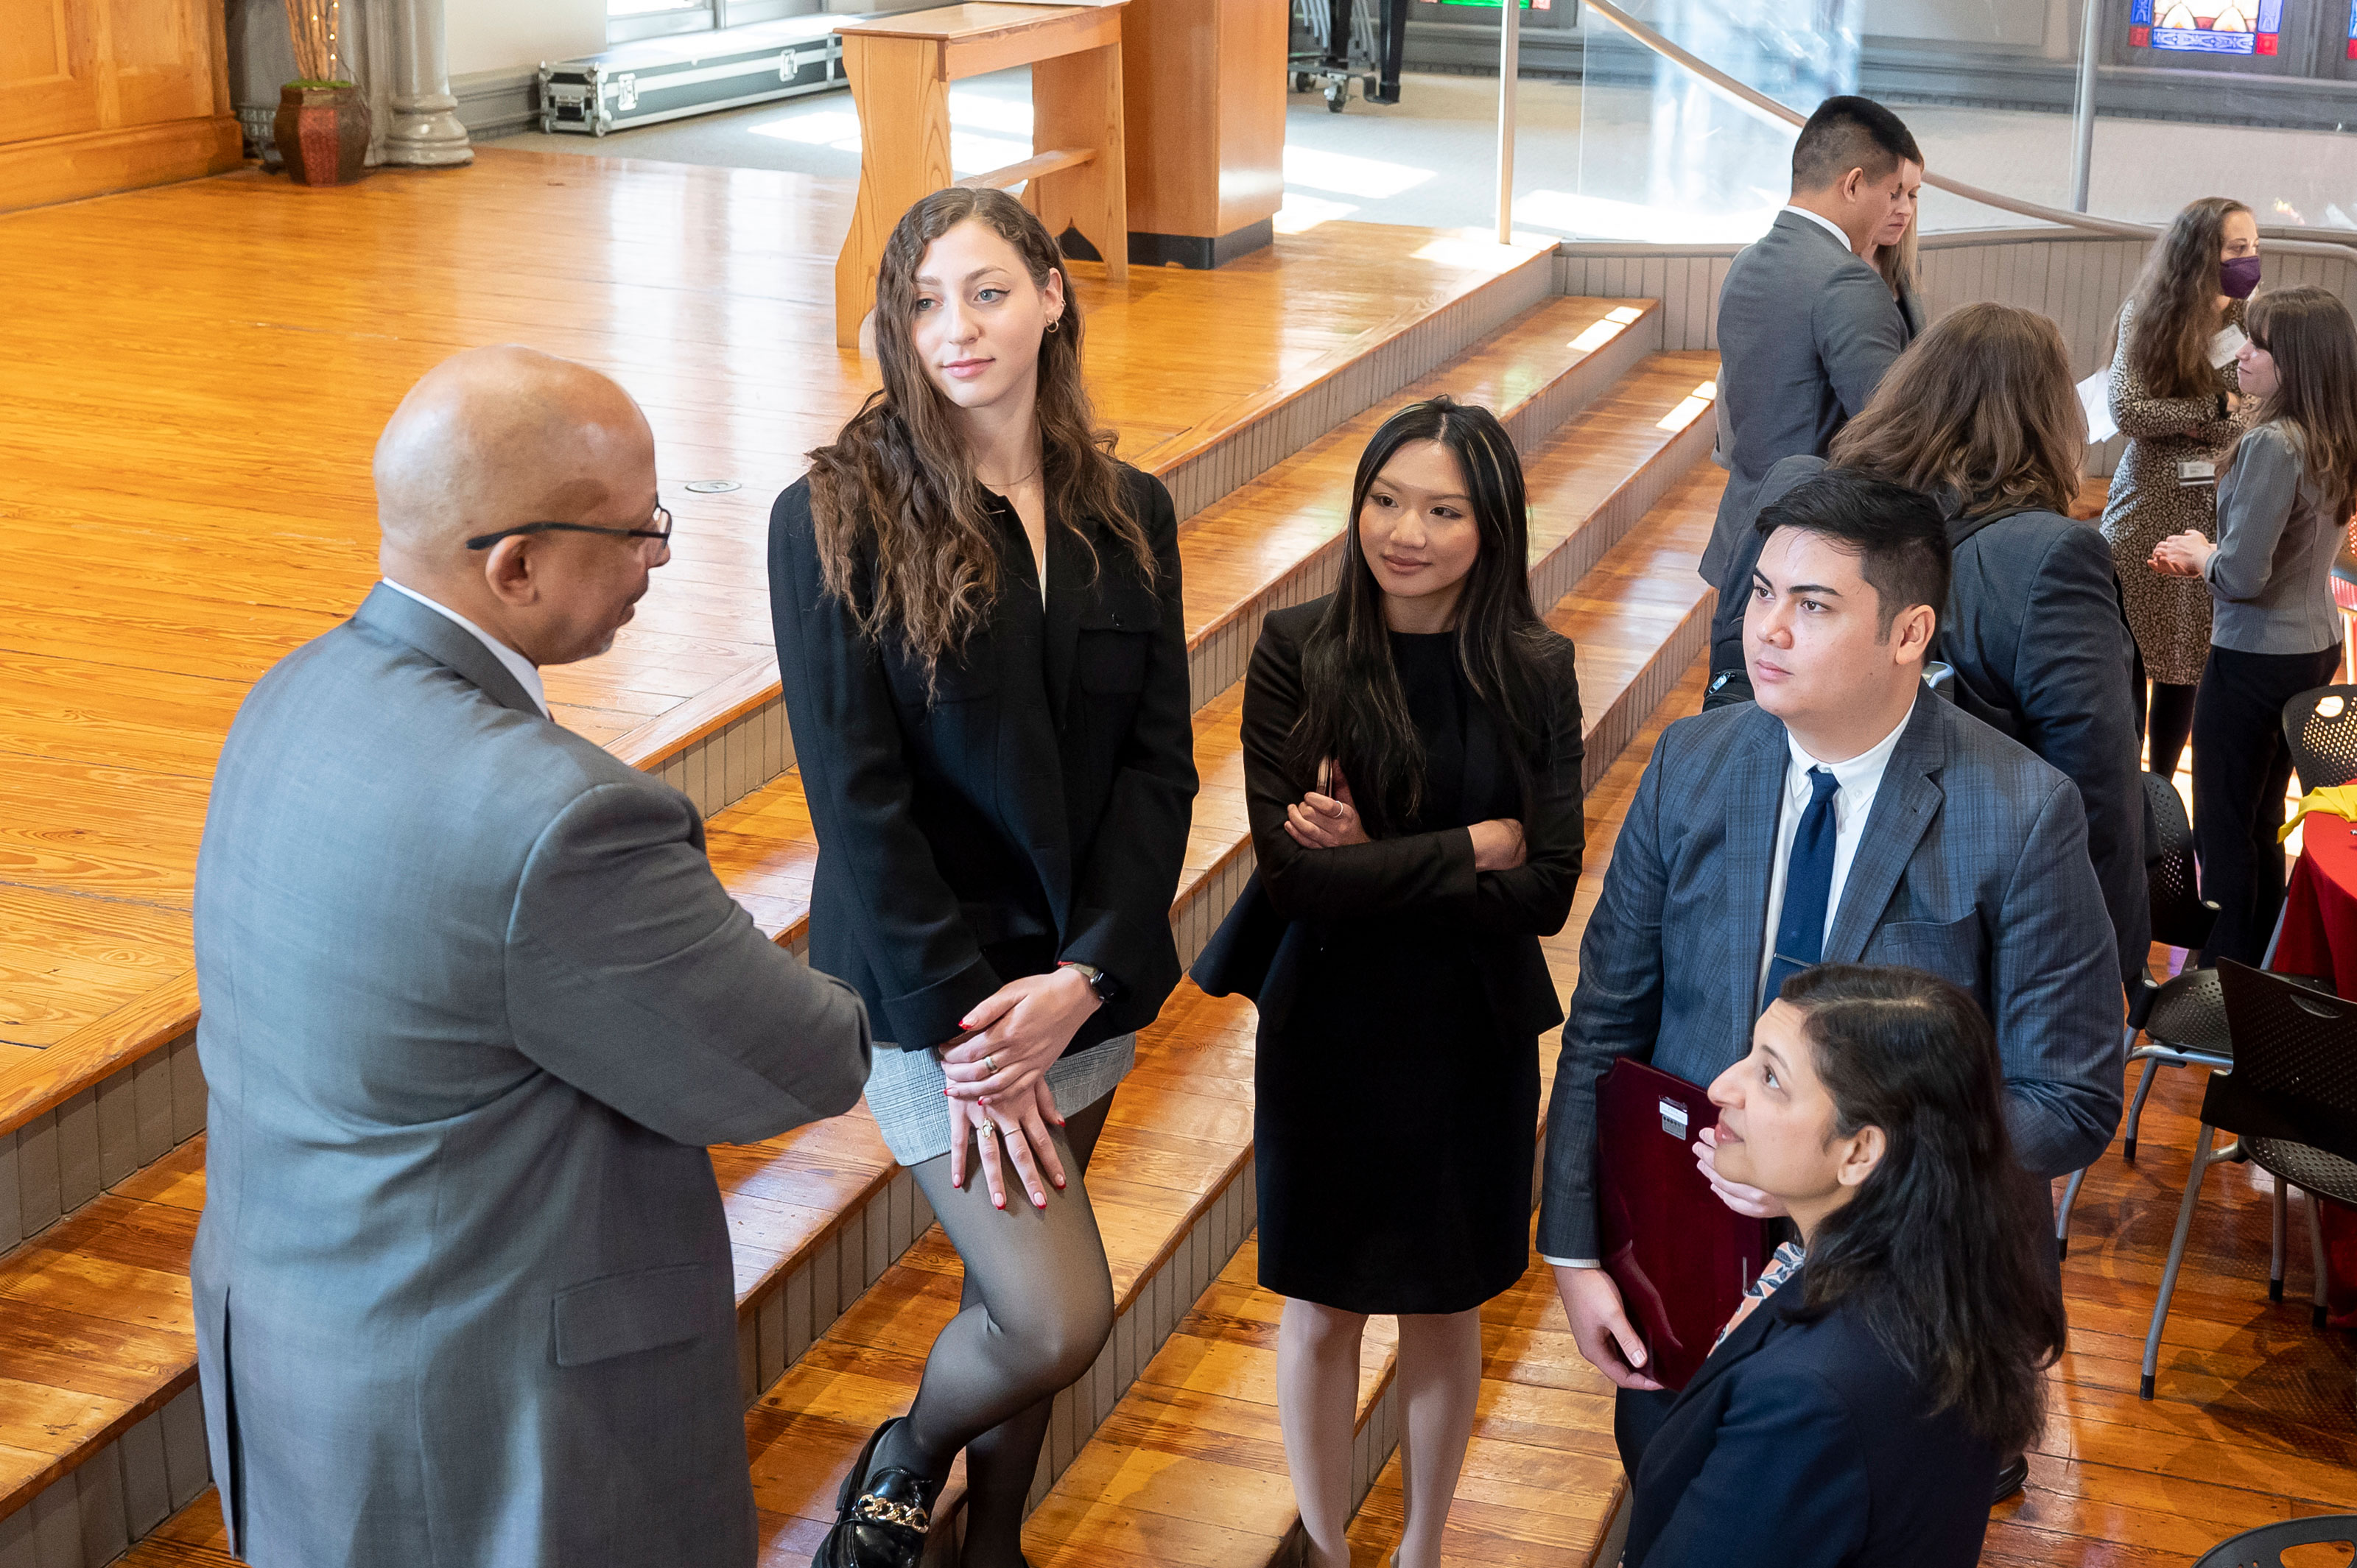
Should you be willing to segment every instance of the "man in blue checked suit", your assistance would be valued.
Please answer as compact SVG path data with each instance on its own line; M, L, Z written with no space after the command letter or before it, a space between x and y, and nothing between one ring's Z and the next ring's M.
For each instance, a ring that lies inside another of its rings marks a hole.
M2121 1004L2114 932L2087 851L2084 812L2070 779L1922 685L1924 657L1949 586L1950 558L1939 508L1916 491L1838 469L1803 483L1758 519L1766 538L1752 578L1744 652L1759 701L1681 719L1663 734L1633 800L1585 938L1549 1112L1538 1250L1552 1264L1581 1352L1620 1387L1615 1427L1630 1470L1671 1397L1643 1373L1643 1348L1611 1280L1598 1266L1596 1087L1615 1058L1629 1054L1701 1086L1747 1053L1753 1022L1788 974L1819 961L1901 964L1942 975L1972 993L1994 1023L2006 1070L2011 1133L2019 1159L2044 1177L2076 1170L2104 1149L2121 1113ZM1765 1195L1716 1176L1708 1133L1696 1156L1730 1208L1764 1217L1778 1212Z

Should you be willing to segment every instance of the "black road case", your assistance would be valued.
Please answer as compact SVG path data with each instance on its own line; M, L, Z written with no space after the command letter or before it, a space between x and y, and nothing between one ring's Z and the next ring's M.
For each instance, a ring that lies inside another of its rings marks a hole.
M613 131L828 89L843 83L840 39L832 29L841 16L808 15L705 32L646 39L575 59L541 65L541 130L603 135Z

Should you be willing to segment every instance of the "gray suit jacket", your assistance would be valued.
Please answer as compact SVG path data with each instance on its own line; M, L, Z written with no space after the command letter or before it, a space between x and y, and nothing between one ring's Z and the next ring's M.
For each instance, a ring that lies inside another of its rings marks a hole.
M1723 285L1717 308L1719 455L1731 472L1700 571L1714 586L1722 586L1739 529L1755 511L1751 495L1776 461L1799 454L1824 455L1840 426L1862 409L1920 325L1920 306L1903 310L1880 274L1815 221L1786 211L1779 214L1768 232L1735 257Z
M705 1144L761 1138L850 1108L864 1084L869 1042L857 996L767 940L711 871L689 800L541 716L510 673L463 628L381 585L349 621L290 654L259 682L242 708L218 765L194 896L201 1058L210 1092L207 1202L191 1265L208 1437L236 1551L262 1568L751 1564L756 1536L742 1427L729 1236Z
M2084 815L2072 783L2024 748L1926 692L1919 697L1878 788L1824 948L1826 961L1906 965L1942 975L1973 993L1993 1022L2006 1070L2009 1123L2020 1163L2041 1176L2077 1169L2106 1146L2121 1112L2121 993L2111 928L2086 851ZM1783 724L1750 703L1684 718L1664 731L1634 796L1587 927L1550 1104L1538 1250L1548 1257L1598 1257L1595 1088L1614 1058L1627 1054L1702 1086L1749 1050L1779 806L1789 754Z
M1958 516L1947 497L1953 570L1949 601L1939 619L1933 658L1947 663L1989 719L2073 781L2087 812L2089 850L2113 924L2124 982L2145 972L2149 961L2150 907L2145 856L2141 746L2135 728L2136 648L2122 606L2110 548L2095 527L2051 511L2027 510L1982 523ZM1827 467L1822 458L1802 456L1780 461L1758 489L1729 568L1729 586L1749 583L1763 543L1755 525L1759 513ZM1723 593L1713 620L1713 671L1745 670L1742 634L1748 592ZM1750 697L1749 680L1715 691L1709 704Z

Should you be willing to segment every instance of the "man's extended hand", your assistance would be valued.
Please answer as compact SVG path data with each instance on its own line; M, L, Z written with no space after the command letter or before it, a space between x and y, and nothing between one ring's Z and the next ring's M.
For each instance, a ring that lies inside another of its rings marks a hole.
M1554 1270L1558 1293L1566 1309L1577 1344L1583 1357L1620 1387L1640 1391L1657 1391L1663 1386L1640 1369L1649 1361L1643 1342L1626 1315L1619 1287L1603 1269L1556 1266Z

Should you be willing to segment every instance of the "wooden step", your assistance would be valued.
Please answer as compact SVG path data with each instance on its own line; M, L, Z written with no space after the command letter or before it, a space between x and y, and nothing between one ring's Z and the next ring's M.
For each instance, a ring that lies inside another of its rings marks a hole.
M1242 677L1265 614L1329 592L1340 559L1341 539L1358 461L1381 424L1403 405L1445 392L1490 406L1506 422L1527 456L1560 436L1596 474L1598 497L1610 492L1652 461L1694 420L1686 414L1674 429L1652 429L1674 415L1695 382L1716 374L1716 356L1674 356L1706 365L1698 376L1674 370L1664 381L1647 355L1660 330L1656 303L1568 299L1540 306L1505 333L1340 427L1183 525L1180 533L1191 685L1199 704ZM1665 472L1696 456L1684 449L1663 456Z
M1442 1548L1444 1563L1588 1568L1628 1493L1612 1432L1612 1385L1580 1356L1555 1290L1552 1270L1534 1257L1515 1288L1483 1307L1483 1371L1476 1423L1454 1497ZM1399 1457L1395 1453L1382 1467L1348 1532L1353 1568L1380 1568L1399 1541L1405 1510Z
M0 746L20 764L0 774L0 844L15 883L0 897L0 1250L48 1225L122 1174L98 1130L151 1056L185 1056L197 1013L187 897L210 766L245 687L291 648L344 618L377 573L362 432L347 422L307 456L285 509L224 473L285 466L285 452L187 413L240 380L223 363L279 364L285 329L201 287L173 332L122 334L93 360L86 325L36 335L71 362L15 428L20 499L45 520L30 575L0 579L14 629L0 661ZM547 672L560 720L683 789L709 813L771 779L791 760L770 645L764 551L770 501L869 391L872 361L732 356L737 343L823 342L795 267L823 281L834 247L812 234L847 219L847 188L791 177L488 153L466 177L473 195L567 235L571 270L505 277L488 295L457 272L404 272L394 300L306 307L365 337L393 318L412 348L521 338L619 371L651 413L673 479L726 475L744 487L731 494L670 494L682 517L673 561L608 655ZM1442 233L1334 222L1211 274L1147 271L1119 290L1082 263L1096 405L1129 458L1170 484L1185 516L1478 342L1554 293L1552 246L1469 244ZM614 207L647 200L724 216L686 252L607 253ZM102 203L65 215L39 288L74 290L85 274L68 260L126 212ZM234 178L189 195L233 236L273 222L269 184ZM366 244L365 231L447 220L421 188L352 219L328 244ZM169 471L177 522L123 521L124 476ZM14 585L70 581L110 537L137 561L135 578L25 596ZM363 367L361 404L387 407L421 363L413 354ZM201 1085L189 1057L173 1124L201 1114ZM179 437L200 427L210 443L195 464ZM71 438L30 439L44 417ZM87 403L116 417L59 419ZM304 547L256 553L256 537Z
M867 1431L911 1397L925 1350L955 1309L958 1268L905 1173L893 1168L863 1110L764 1145L714 1151L738 1253L741 1352L749 1388L769 1387L747 1416L768 1560L801 1563L830 1514L833 1491ZM1250 1133L1252 1009L1236 998L1210 999L1185 984L1140 1042L1138 1068L1116 1101L1090 1177L1114 1273L1119 1325L1096 1369L1059 1401L1040 1488L1079 1454L1224 1268L1254 1224ZM1658 594L1628 610L1577 595L1550 618L1578 642L1592 756L1600 759L1631 702L1658 678L1665 650L1689 632L1702 587L1692 574L1723 478L1706 467L1680 483L1657 513L1599 561L1596 575L1632 583L1649 570L1674 573L1694 584L1694 592ZM1232 741L1239 692L1198 714L1199 757L1206 776L1198 833L1243 835L1240 764ZM1238 883L1251 862L1247 837L1217 866L1201 843L1190 850L1189 876L1195 890L1216 876ZM1624 809L1627 792L1600 764L1591 804ZM1370 1479L1395 1438L1379 1422L1363 1439ZM1558 972L1567 967L1590 894L1565 936L1547 945ZM141 1552L202 1551L166 1532ZM202 1534L204 1500L174 1530ZM1609 855L1609 840L1591 827L1591 865Z
M1290 1562L1298 1519L1284 1458L1275 1393L1275 1332L1283 1301L1256 1283L1256 1248L1248 1242L1221 1274L1219 1284L1186 1317L1033 1515L1026 1533L1026 1554L1036 1568L1078 1568L1105 1564L1232 1568ZM1362 1347L1353 1491L1363 1498L1398 1441L1392 1325L1375 1318ZM1699 706L1704 671L1696 660L1609 771L1607 787L1591 796L1587 819L1590 865L1604 860L1661 727ZM1566 1448L1611 1453L1610 1402L1600 1377L1578 1363L1559 1374L1579 1398L1539 1401L1562 1428L1555 1440ZM1532 1281L1484 1309L1485 1348L1491 1361L1515 1340L1515 1326L1539 1317L1523 1298ZM1595 1545L1610 1510L1609 1481L1587 1472L1594 1505L1573 1512L1558 1531ZM1576 954L1585 908L1548 946L1551 961ZM1485 1400L1491 1431L1515 1417ZM1551 1084L1555 1054L1542 1043L1542 1078ZM1585 1553L1532 1560L1585 1564Z
M714 1150L737 1262L742 1390L750 1402L823 1342L842 1314L885 1278L931 1221L911 1178L892 1163L863 1106L845 1116L755 1145ZM1533 542L1534 573L1563 575L1565 561L1595 562L1595 570L1625 577L1700 548L1677 506L1607 551L1641 500L1668 482L1667 467L1693 460L1695 415L1680 410L1708 357L1658 356L1597 401L1577 435L1541 446L1533 494L1551 527ZM1252 871L1237 736L1242 688L1234 685L1195 714L1197 759L1203 783L1172 918L1184 958L1192 960ZM1125 1312L1164 1335L1242 1236L1250 1193L1237 1180L1249 1160L1248 1110L1214 1170L1198 1170L1200 1210L1176 1214L1146 1203ZM816 842L791 772L715 819L708 833L716 869L773 937L798 948L806 946L808 884ZM124 1434L193 1390L191 1352L158 1364L124 1409L95 1402L58 1429L41 1463L9 1467L0 1441L0 1510L22 1506L82 1461L118 1453ZM1590 732L1591 773L1600 773L1612 736L1633 727L1626 711L1686 629L1654 606L1580 654ZM38 1291L50 1273L78 1266L81 1230L48 1238L58 1246L25 1250L26 1292ZM201 1140L177 1155L174 1171L192 1206L201 1203ZM1561 376L1524 392L1522 408L1563 392ZM1555 619L1580 638L1566 601ZM1619 553L1641 543L1650 554L1624 563ZM1128 1383L1125 1376L1103 1384L1107 1398ZM1249 1044L1249 1015L1232 1027ZM1122 1146L1111 1132L1102 1163ZM1101 1410L1074 1430L1092 1430Z

